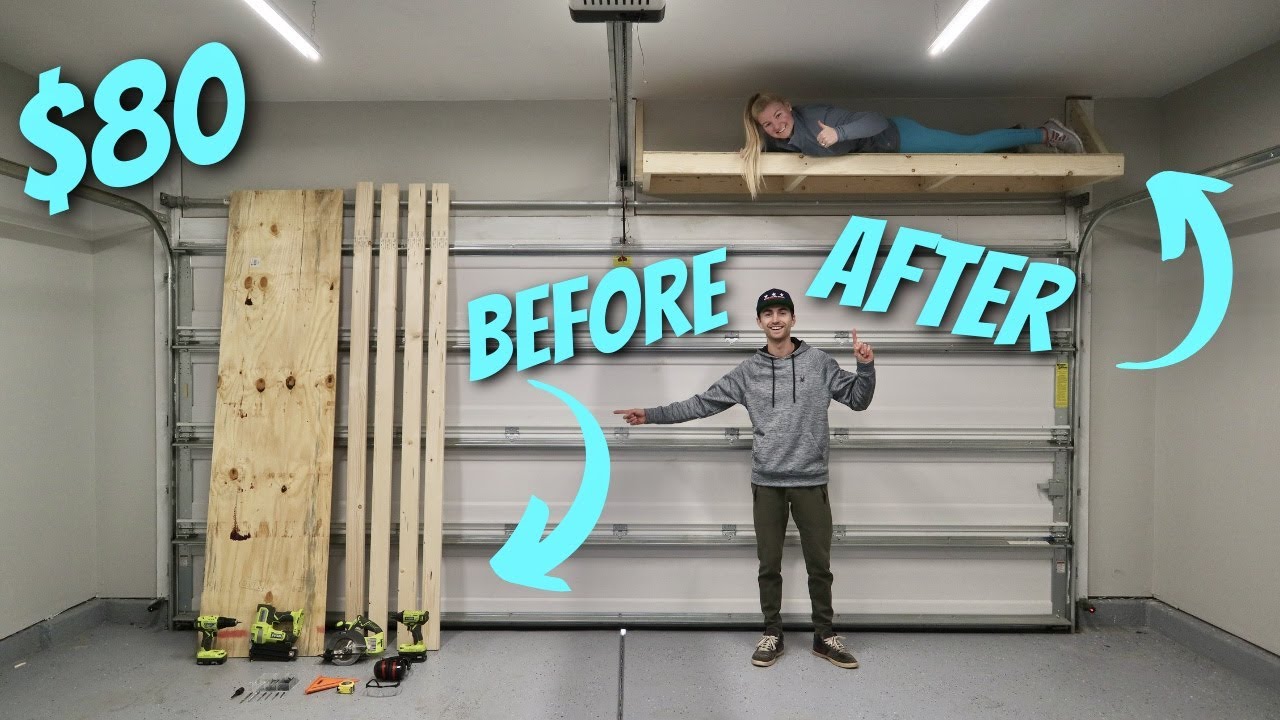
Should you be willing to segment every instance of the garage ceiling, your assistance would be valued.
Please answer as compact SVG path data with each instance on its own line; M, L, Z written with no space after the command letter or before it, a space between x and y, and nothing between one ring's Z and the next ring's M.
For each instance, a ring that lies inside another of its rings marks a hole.
M959 6L960 0L819 0L767 3L734 0L668 0L667 16L660 24L640 26L635 51L634 93L641 98L738 98L761 86L799 97L944 97L1093 95L1097 97L1159 97L1280 40L1280 2L1261 0L994 0L943 59L931 60L924 52L936 31ZM174 77L194 47L214 39L230 44L242 62L253 99L291 101L601 99L609 97L605 26L573 24L565 0L422 0L318 1L316 37L324 58L314 65L294 53L240 0L179 3L162 0L49 0L39 3L6 0L0 32L0 60L32 75L61 64L64 75L88 86L121 61L145 56L159 61ZM310 28L312 7L308 0L276 0L303 28Z

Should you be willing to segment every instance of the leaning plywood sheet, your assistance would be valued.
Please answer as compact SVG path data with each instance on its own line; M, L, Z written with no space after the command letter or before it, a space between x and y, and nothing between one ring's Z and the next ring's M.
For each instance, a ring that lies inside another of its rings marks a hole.
M318 655L322 651L327 588L343 218L343 196L341 191L251 191L234 193L230 205L210 489L206 565L200 613L236 617L241 627L219 632L218 644L234 657L247 657L249 628L258 603L273 604L278 611L304 610L306 614L297 648L302 655Z

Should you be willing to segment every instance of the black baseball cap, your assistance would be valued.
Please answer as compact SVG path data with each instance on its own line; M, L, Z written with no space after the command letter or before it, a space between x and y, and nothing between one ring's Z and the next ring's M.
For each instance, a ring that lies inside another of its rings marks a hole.
M790 295L783 289L773 288L766 291L759 296L756 305L756 314L759 315L765 308L776 306L782 306L794 313L794 305Z

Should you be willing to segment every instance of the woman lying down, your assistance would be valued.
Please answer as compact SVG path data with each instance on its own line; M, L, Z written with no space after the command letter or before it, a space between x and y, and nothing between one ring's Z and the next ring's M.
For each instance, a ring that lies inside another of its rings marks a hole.
M887 117L876 112L854 111L823 104L793 105L784 98L761 91L748 99L743 119L747 142L742 152L745 160L744 174L751 196L755 197L763 184L758 162L761 152L791 152L817 156L830 156L857 153L981 153L1010 149L1025 145L1042 144L1066 153L1083 153L1083 144L1079 136L1057 119L1049 119L1039 127L999 129L968 135L929 128L907 117Z

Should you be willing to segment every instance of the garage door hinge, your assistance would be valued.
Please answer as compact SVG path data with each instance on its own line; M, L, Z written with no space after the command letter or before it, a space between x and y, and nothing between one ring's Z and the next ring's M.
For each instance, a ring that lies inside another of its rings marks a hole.
M1070 441L1071 433L1069 429L1060 429L1054 429L1051 433L1051 438L1052 442L1058 445L1069 445Z
M832 435L835 440L842 443L849 441L849 430L846 428L836 428L832 430Z
M846 532L847 528L843 525L833 525L833 538L836 540L844 540L846 536Z
M513 442L518 440L520 436L520 431L519 427L513 426L506 426L504 433L506 440Z
M513 534L518 524L512 523L504 524L504 536L509 537Z
M1047 497L1052 499L1066 497L1067 493L1067 482L1055 479L1044 483L1037 484L1037 489L1041 492L1045 493Z
M623 427L615 428L614 435L616 440L620 442L626 442L629 438L630 432L629 428Z
M724 435L726 441L732 443L738 441L740 436L739 428L725 428Z
M627 536L629 532L629 528L627 524L623 523L613 524L612 529L613 536L616 538L623 538Z
M738 529L736 524L722 524L722 535L725 540L732 540L737 536Z
M740 332L734 331L730 332L725 332L724 339L727 344L732 345L736 344L740 338L739 333Z

